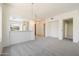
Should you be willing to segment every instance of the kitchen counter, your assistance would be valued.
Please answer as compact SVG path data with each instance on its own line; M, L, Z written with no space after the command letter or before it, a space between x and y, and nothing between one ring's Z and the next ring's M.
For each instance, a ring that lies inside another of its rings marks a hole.
M19 43L31 40L35 40L35 36L33 31L11 31L9 32L9 36L10 40L9 38L10 42L9 40L10 44L10 45Z

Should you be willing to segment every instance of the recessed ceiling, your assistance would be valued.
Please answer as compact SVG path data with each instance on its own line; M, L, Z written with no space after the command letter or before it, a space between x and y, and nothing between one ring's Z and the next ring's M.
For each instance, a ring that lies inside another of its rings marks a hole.
M25 3L27 4L23 3L13 3L11 5L11 3L6 5L10 6L8 7L9 13L10 16L14 16L15 17L20 16L28 19L32 19L32 15L33 17L32 12L32 10L34 14L35 13L36 14L38 18L47 18L52 17L59 14L66 12L72 11L78 9L79 9L79 3L37 3L33 4L33 6L32 5L31 3ZM33 9L31 8L33 7Z

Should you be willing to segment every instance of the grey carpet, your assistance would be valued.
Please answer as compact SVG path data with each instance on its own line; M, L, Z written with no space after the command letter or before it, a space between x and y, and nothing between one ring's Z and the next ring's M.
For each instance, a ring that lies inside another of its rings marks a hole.
M71 41L67 40L59 40L55 38L48 37L46 38L36 38L36 40L33 40L26 42L21 43L6 47L3 49L3 53L7 53L3 55L8 56L79 56L79 44L76 44Z

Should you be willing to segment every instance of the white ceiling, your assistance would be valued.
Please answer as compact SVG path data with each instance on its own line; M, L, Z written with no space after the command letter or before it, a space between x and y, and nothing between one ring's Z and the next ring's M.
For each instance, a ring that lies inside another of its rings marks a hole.
M11 3L6 5L10 6L8 8L10 16L17 17L21 17L19 16L26 18L27 19L31 19L33 15L32 16L32 10L33 12L34 13L36 13L38 18L45 18L52 17L58 14L60 14L66 12L72 11L78 9L79 9L79 3L37 3L33 4L33 8L34 6L33 11L32 8L32 4L30 3L25 3L27 4L23 3L13 3L11 4Z

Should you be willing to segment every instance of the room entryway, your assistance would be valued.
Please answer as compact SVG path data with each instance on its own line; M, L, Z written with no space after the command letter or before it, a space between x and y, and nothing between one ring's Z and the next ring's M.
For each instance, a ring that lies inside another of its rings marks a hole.
M41 21L37 21L35 24L35 36L38 37L45 37L45 23L44 23Z
M64 20L64 39L69 40L71 40L72 42L73 38L73 19L72 18Z

